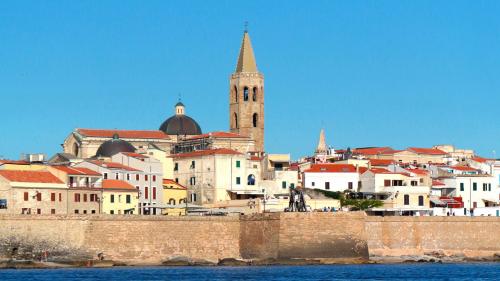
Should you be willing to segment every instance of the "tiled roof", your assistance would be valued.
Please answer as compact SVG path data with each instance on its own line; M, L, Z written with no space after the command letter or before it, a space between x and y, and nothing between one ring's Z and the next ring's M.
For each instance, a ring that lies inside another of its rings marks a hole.
M111 169L118 169L130 171L141 171L139 170L119 163L113 162L109 162L98 160L92 160L88 161L90 162L101 167Z
M126 189L136 191L138 190L133 186L130 184L126 182L121 180L107 179L102 181L102 188L105 189Z
M464 171L477 171L477 169L472 168L468 166L462 166L459 165L455 166L451 166L450 168L455 170Z
M357 148L352 151L356 154L369 155L375 155L383 153L387 151L391 151L394 150L390 147L369 147L365 148Z
M120 138L125 139L170 139L170 137L162 131L158 130L118 130L96 129L85 129L79 128L75 130L79 133L79 134L90 137L112 138L114 134L118 134Z
M444 186L446 185L442 182L438 180L433 180L432 182L432 186Z
M182 185L171 179L163 179L163 185L168 185L168 184L177 186L178 187L182 189L186 189L186 187Z
M373 169L368 170L375 174L400 174L406 176L410 176L406 173L394 172L389 171L389 170L381 168L371 168Z
M0 159L0 164L9 164L24 165L28 165L31 164L27 161L23 160L12 160L4 159Z
M482 158L484 157L474 156L476 157L473 157L470 159L476 162L483 163L487 163L485 162L489 161L493 159Z
M247 137L234 133L218 131L214 131L216 132L212 132L199 135L193 136L187 139L199 139L212 137L215 138L245 138Z
M42 183L50 183L60 184L64 183L51 173L47 171L40 171L8 170L0 170L0 175L10 181L15 182L19 182Z
M410 147L406 150L419 154L438 155L446 155L447 153L439 149L429 148L424 148Z
M373 166L387 166L395 163L395 161L390 159L369 159L370 164Z
M310 168L304 171L304 172L313 173L321 172L326 173L357 173L356 168L354 165L348 164L313 164ZM368 169L364 167L359 167L359 172L362 173L364 172Z
M139 159L143 159L150 158L146 155L140 154L139 153L127 152L123 152L121 153L127 156Z
M203 150L184 153L173 155L171 156L175 158L176 158L197 157L209 155L241 155L242 153L236 151L231 149L221 148L219 149Z
M53 166L50 166L56 169L60 170L68 174L69 175L78 175L97 176L101 176L101 174L97 172L90 169L85 168L81 167L74 167L66 166L57 165Z
M427 170L417 169L405 169L406 171L416 174L425 176L428 175L429 172Z

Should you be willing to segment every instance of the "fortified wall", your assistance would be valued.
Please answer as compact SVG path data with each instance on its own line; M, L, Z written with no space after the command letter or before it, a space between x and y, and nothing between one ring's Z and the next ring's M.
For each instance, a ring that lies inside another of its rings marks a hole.
M46 252L52 260L77 260L96 259L99 253L106 259L125 264L157 264L181 257L214 263L224 259L250 259L254 260L277 259L342 259L367 260L371 256L391 256L424 255L430 252L439 252L445 255L463 255L473 257L490 257L500 254L500 218L494 217L369 217L361 213L273 213L236 217L173 217L105 215L95 216L48 216L0 215L0 259L20 258L34 259Z

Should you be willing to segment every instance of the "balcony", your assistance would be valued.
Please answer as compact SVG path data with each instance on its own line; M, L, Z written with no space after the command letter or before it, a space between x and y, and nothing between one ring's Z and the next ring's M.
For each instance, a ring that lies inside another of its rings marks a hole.
M70 188L101 188L103 184L95 182L97 183L69 183L66 185Z

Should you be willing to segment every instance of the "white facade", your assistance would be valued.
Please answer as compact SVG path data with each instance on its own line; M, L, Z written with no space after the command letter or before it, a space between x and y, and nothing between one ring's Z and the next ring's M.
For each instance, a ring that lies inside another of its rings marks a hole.
M318 189L336 192L342 192L346 190L352 190L356 191L358 188L358 183L360 179L359 173L355 172L330 172L326 171L322 172L309 172L305 171L303 180L304 184L304 187L310 189Z
M446 185L455 188L455 197L462 197L465 209L470 209L486 207L490 205L498 204L499 200L499 188L497 187L495 178L489 175L458 175L452 178L447 178L441 179Z

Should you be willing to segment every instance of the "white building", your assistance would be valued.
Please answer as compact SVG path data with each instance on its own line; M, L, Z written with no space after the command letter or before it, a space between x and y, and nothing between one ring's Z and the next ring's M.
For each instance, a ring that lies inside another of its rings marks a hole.
M465 174L461 175L456 175L452 177L439 179L447 186L453 187L455 190L454 197L462 197L462 201L464 202L464 206L467 210L498 205L499 201L499 190L496 184L495 178L490 175L485 174L483 175L468 175Z
M318 189L336 192L341 192L348 190L357 191L361 184L360 179L360 171L363 172L367 170L367 168L361 167L361 168L348 164L313 164L310 168L304 171L303 178L304 187L310 189Z

